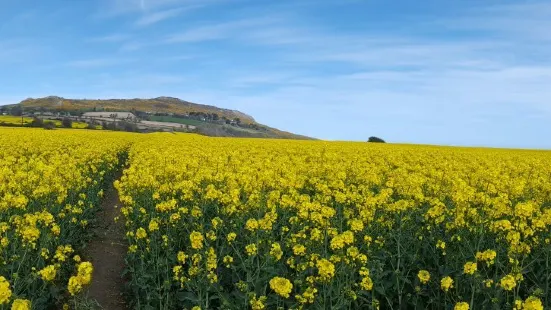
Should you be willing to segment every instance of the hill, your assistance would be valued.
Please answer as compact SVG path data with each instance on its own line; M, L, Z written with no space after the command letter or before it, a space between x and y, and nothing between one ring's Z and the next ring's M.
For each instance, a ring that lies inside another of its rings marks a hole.
M149 99L107 99L103 100L93 99L70 99L54 96L40 98L28 98L13 106L19 105L26 113L39 112L68 113L77 115L92 111L130 111L137 115L140 119L161 122L190 124L196 127L195 132L202 134L212 136L252 137L267 138L302 139L311 139L311 138L279 130L256 122L253 117L237 110L225 109L213 106L194 103L171 97L160 97Z
M100 111L128 111L132 110L155 113L169 113L184 114L193 112L206 113L216 113L220 118L225 117L229 119L239 118L243 123L255 123L255 120L250 116L238 111L220 108L213 106L198 104L171 97L160 97L149 99L109 99L105 100L83 99L70 99L54 96L40 98L29 98L24 100L20 103L25 108L44 108L48 110L63 111L75 111L79 110L86 111L96 110Z

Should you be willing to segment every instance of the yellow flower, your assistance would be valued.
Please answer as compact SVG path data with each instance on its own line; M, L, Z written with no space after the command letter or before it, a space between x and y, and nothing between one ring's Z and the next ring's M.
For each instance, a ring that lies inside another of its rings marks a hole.
M203 244L204 238L200 232L194 231L190 234L190 239L192 248L195 249L201 249L203 248Z
M490 288L493 285L494 281L493 279L487 279L483 281L483 285L484 284L486 288Z
M68 290L71 295L71 296L75 296L77 294L81 291L83 287L79 277L77 276L71 276L68 283Z
M536 297L532 296L531 296L527 298L523 304L523 309L526 310L543 310L544 308L542 303L540 299Z
M279 261L281 258L283 254L281 247L279 243L272 243L271 247L270 254L276 261Z
M150 232L153 232L159 229L159 224L157 220L156 219L152 219L149 224L148 227Z
M57 236L61 235L60 234L60 227L56 224L54 224L51 229L52 233Z
M91 263L89 262L81 262L78 266L78 276L80 277L80 281L82 285L86 285L90 283L93 271L93 267Z
M31 308L31 301L30 301L26 299L15 299L11 307L11 310L30 310Z
M206 233L207 238L212 241L215 241L217 238L216 233L214 231L210 231Z
M187 257L187 256L183 251L179 251L177 255L177 258L178 262L182 263L182 265L185 261Z
M147 237L147 233L145 229L140 227L140 228L137 229L136 234L135 234L137 239L143 239Z
M293 286L289 280L285 278L281 277L275 277L270 280L269 285L270 283L270 288L276 292L276 293L282 297L287 298L288 298L292 290Z
M250 256L256 255L257 253L257 248L256 244L250 244L245 247L246 253Z
M351 230L355 232L358 232L363 230L364 229L364 225L362 221L363 220L357 219L353 219L355 220L350 220L348 224L349 224Z
M445 291L446 292L451 288L453 288L453 284L454 282L452 278L448 276L441 279L441 289Z
M427 284L429 282L430 278L430 273L426 270L420 270L417 275L419 279L422 284Z
M454 309L455 310L469 310L470 308L468 303L464 302L459 302L455 304Z
M225 257L224 255L223 262L227 268L231 268L230 267L234 260L232 259L234 258L228 255L226 255Z
M201 307L197 306L194 306L194 308L193 306L191 310L201 310Z
M251 306L252 310L262 310L266 308L265 303L267 299L267 297L265 296L260 296L258 299L255 294L255 296L250 297L249 303Z
M302 256L306 254L306 247L302 245L297 245L293 246L293 253L298 256Z
M478 252L477 251L476 258L478 261L487 262L485 263L489 266L493 264L496 256L497 255L495 251L493 250L487 250L483 252Z
M516 282L515 277L511 275L505 275L500 281L500 286L505 290L510 291L515 288L517 283Z
M229 243L231 244L235 239L237 235L235 234L237 233L232 232L228 234L226 238Z
M49 265L47 266L38 272L43 280L46 281L52 281L55 279L56 275L56 269L54 265Z
M210 283L212 284L217 282L218 281L218 277L215 273L211 272L209 272L208 276L207 274L207 278L208 278Z
M178 280L180 275L182 272L182 266L178 265L176 266L174 266L172 270L173 270L174 275L174 279L177 280Z
M315 299L315 295L318 291L317 289L312 287L308 287L303 294L299 295L296 295L295 297L299 303L304 304L311 304L313 303Z
M326 259L322 259L317 261L316 266L318 268L318 272L320 277L322 281L328 281L333 278L335 271L335 267L333 263Z
M247 230L252 231L253 231L257 230L259 225L257 220L255 219L248 219L245 226Z
M477 263L475 262L467 262L464 266L464 274L472 275L473 274L477 271Z
M12 294L12 290L11 292L9 285L10 286L9 282L2 276L0 276L0 304L4 304L8 303L10 298Z
M212 225L215 230L223 223L223 220L221 218L217 217L216 217L212 219L211 222Z
M373 283L371 278L369 276L365 276L364 278L363 276L361 283L360 282L360 286L363 290L370 291L371 291L373 287Z
M346 250L348 256L354 259L359 256L359 251L357 247L353 246L350 247Z

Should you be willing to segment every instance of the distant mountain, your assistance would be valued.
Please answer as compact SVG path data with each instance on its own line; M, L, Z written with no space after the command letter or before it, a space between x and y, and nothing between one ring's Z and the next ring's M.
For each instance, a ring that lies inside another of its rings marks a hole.
M54 96L40 98L28 98L19 103L25 111L59 112L80 113L92 111L130 111L145 119L150 117L157 121L164 121L173 122L175 117L184 120L188 118L194 121L193 125L196 125L198 133L214 136L254 137L267 138L310 139L311 138L283 131L257 123L253 117L237 110L225 109L213 106L194 103L171 97L160 97L149 99L107 99L103 100L89 99L70 99ZM159 119L159 115L166 115L168 120Z
M216 113L221 117L225 117L229 119L240 118L242 122L249 123L255 123L254 119L246 114L241 112L227 109L223 109L213 106L198 104L171 97L160 97L149 99L109 99L105 100L83 99L70 99L54 96L40 98L30 98L23 100L20 104L28 108L43 108L61 111L65 111L86 110L93 109L109 111L126 111L135 110L144 112L161 113L174 113L183 114L193 112Z

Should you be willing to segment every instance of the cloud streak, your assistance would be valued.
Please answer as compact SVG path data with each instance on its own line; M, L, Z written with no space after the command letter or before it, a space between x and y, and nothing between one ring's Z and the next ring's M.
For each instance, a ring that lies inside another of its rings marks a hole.
M66 66L76 68L88 68L109 67L118 66L130 63L136 61L135 59L123 58L92 58L90 59L85 59L70 61L65 64Z
M239 33L245 32L256 27L262 27L272 23L275 21L273 17L263 17L257 18L253 17L253 18L240 19L218 23L213 23L191 27L181 32L172 34L166 37L163 42L166 43L182 43L197 42L215 40L225 40L239 37Z
M147 14L143 16L134 23L136 24L134 25L143 27L144 26L149 26L171 18L173 18L181 14L184 10L183 8L176 8L174 9L170 9L156 12Z
M116 43L124 41L129 39L132 36L125 34L112 34L108 35L96 37L91 38L87 40L88 42L97 43Z

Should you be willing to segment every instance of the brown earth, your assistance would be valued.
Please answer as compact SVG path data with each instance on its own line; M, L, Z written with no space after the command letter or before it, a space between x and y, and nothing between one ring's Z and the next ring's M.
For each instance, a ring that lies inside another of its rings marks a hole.
M88 245L85 250L84 256L91 261L94 267L91 284L88 290L88 297L97 301L102 309L115 310L120 310L127 309L125 299L123 294L125 285L125 280L121 277L125 266L126 247L124 237L123 219L120 215L120 209L121 203L116 189L111 185L106 194L99 211L97 215L98 224L94 230L95 237ZM114 218L120 216L120 220L116 223Z

